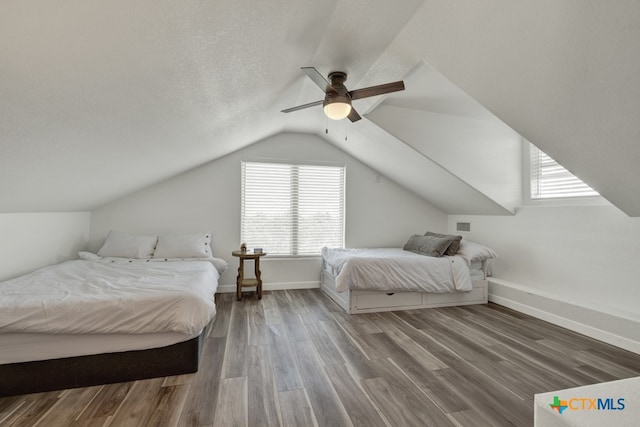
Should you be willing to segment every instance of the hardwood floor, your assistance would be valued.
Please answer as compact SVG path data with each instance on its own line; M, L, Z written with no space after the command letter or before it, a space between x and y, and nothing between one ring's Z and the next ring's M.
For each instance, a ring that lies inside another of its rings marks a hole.
M234 294L221 295L217 319L208 331L199 372L194 374L20 396L0 398L0 426L316 426L525 426L533 424L533 396L537 393L640 375L640 356L493 304L384 313L348 315L317 290L265 292L262 300L233 301Z

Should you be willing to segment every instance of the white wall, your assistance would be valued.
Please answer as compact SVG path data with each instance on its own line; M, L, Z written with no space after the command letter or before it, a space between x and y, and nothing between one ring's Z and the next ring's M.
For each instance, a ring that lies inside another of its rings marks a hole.
M85 247L88 241L90 226L90 212L73 212L71 213L6 213L0 214L0 257L0 280L5 280L28 272L43 266L77 258L77 252Z
M402 246L411 234L422 233L427 230L446 230L447 219L444 213L380 175L357 160L317 136L285 133L270 138L169 180L98 208L92 212L90 250L97 251L109 229L148 234L181 233L209 230L213 233L213 250L215 255L229 261L230 268L221 279L221 286L234 286L237 262L229 253L240 246L240 160L265 158L295 161L332 162L346 165L346 207L345 242L348 247ZM320 268L319 258L303 259L267 259L262 260L262 270L265 287L317 286Z
M589 328L605 330L609 335L618 335L634 340L640 350L640 218L630 218L613 206L607 205L589 206L531 206L520 208L515 216L449 216L449 231L453 232L457 221L470 221L472 232L463 237L493 247L501 257L493 262L493 275L500 280L491 291L498 296L507 290L500 288L514 286L510 291L519 304L527 305L524 301L530 295L553 299L553 303L541 303L537 308ZM617 318L619 322L606 325L595 317L575 314L583 308ZM632 320L626 333L622 330L625 319Z

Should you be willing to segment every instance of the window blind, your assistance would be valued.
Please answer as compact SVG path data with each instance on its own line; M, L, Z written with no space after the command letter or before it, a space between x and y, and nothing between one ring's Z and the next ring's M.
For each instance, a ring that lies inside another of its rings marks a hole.
M337 247L344 247L344 166L308 165L260 162L242 162L241 240L249 247L262 247L271 255L318 255L324 246Z
M598 193L535 146L530 145L531 189L531 199L560 198L591 196L598 196Z

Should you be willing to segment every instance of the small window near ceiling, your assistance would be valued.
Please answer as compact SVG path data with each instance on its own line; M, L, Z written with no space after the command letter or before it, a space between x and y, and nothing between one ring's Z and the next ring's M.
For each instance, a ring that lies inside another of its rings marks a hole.
M344 247L344 218L345 170L344 166L336 166L266 162L246 162L242 161L241 239L249 248L262 247L269 255L284 256L301 256L320 255L322 247Z
M535 146L530 143L530 166L531 188L531 199L542 199L573 198L591 196L599 196L598 193Z

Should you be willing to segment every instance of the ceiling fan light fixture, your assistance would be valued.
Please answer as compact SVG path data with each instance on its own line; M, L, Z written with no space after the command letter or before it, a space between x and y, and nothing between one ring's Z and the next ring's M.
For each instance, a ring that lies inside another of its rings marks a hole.
M327 117L334 120L340 120L348 117L352 109L351 105L351 101L349 97L345 95L333 94L327 94L324 101L323 106L324 111Z
M301 67L305 73L325 94L325 98L320 100L295 107L281 110L284 114L316 106L322 104L326 116L334 120L339 120L347 118L352 122L358 121L362 118L352 106L352 100L356 100L384 94L399 91L405 89L403 81L399 81L348 91L344 84L347 79L347 73L340 71L334 71L328 74L328 80L313 67Z

